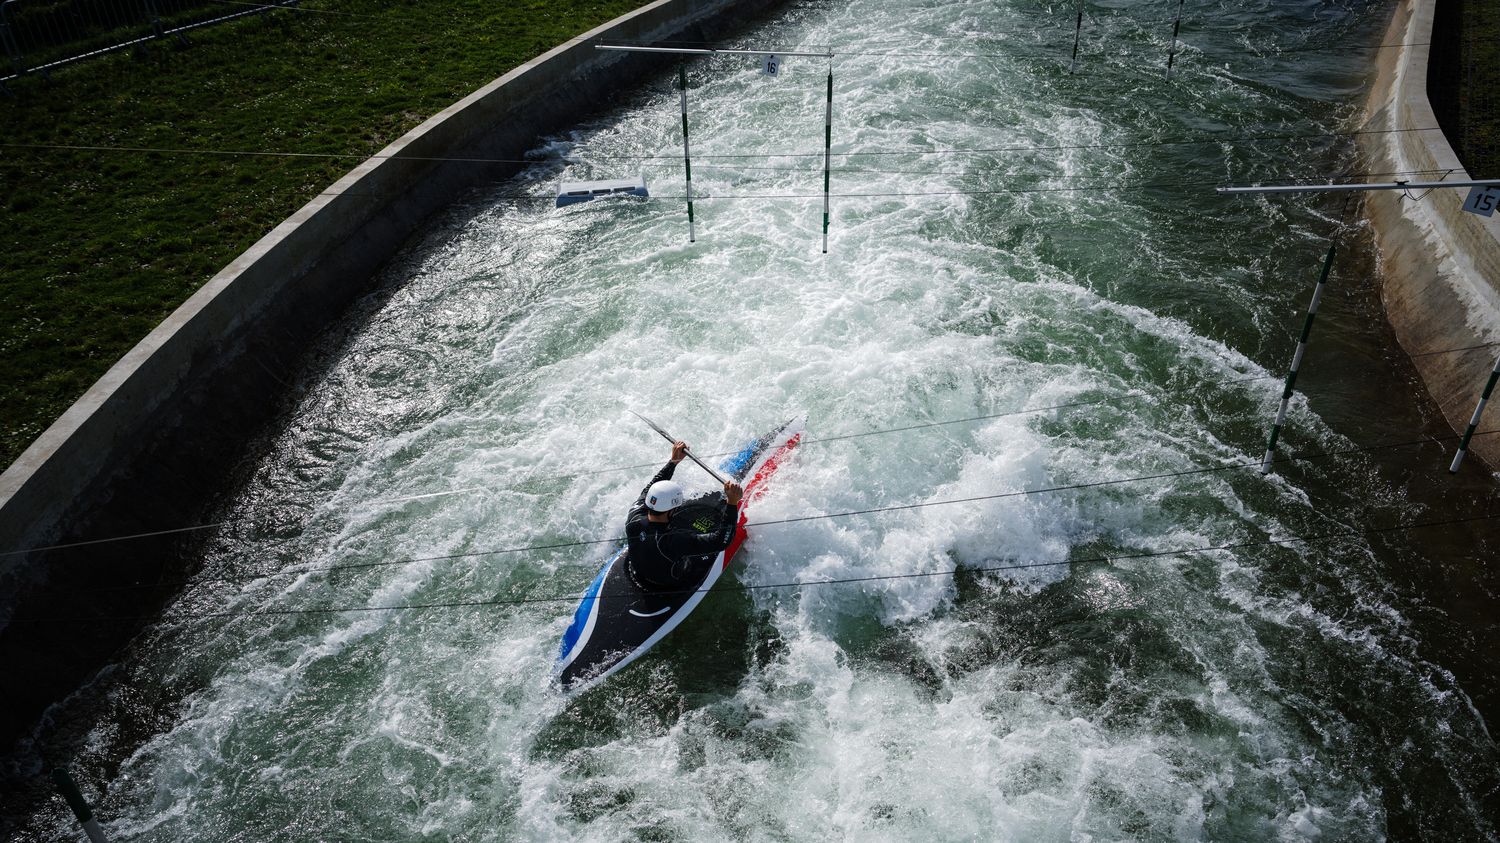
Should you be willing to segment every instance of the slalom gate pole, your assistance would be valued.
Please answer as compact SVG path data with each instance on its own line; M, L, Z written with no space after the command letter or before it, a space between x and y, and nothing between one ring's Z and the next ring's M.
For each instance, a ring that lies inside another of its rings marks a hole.
M57 767L52 770L51 776L60 793L71 809L91 843L108 843L107 839L94 817L91 809L65 768Z
M1083 13L1082 0L1079 0L1075 26L1075 40L1072 51L1072 55L1069 72L1071 74L1075 73L1080 42Z
M1170 80L1177 45L1184 0L1179 0L1177 15L1174 23L1172 37L1172 42L1169 52L1169 57L1166 68L1166 80Z
M679 64L679 78L681 113L686 184L686 196L690 238L690 243L695 242L695 230L693 196L691 180L690 148L689 144L688 123L687 83L684 64Z
M1457 452L1449 468L1450 473L1456 473L1465 456L1471 439L1474 434L1486 405L1489 400L1500 377L1500 359L1498 357L1495 365L1482 392L1468 426L1462 438Z
M1289 403L1294 393L1294 387L1300 365L1303 359L1310 333L1329 274L1336 251L1336 246L1330 246L1320 277L1315 287L1313 294L1285 384L1278 411L1270 431L1266 449L1261 467L1261 474L1270 473L1273 456L1282 426L1288 413Z
M827 90L825 116L825 154L823 204L823 230L822 253L826 254L828 250L828 234L830 218L830 179L831 157L831 119L833 88L833 79L832 60L830 56L827 80Z

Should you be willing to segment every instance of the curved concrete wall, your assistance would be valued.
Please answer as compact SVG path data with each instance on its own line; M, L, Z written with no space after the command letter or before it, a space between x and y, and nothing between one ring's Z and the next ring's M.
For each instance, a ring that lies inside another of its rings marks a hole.
M0 741L6 741L46 703L69 690L139 628L140 621L102 622L98 618L142 615L170 596L171 588L134 590L73 600L72 584L107 585L159 581L192 556L193 532L24 554L16 549L199 525L255 435L272 416L286 388L283 378L312 339L333 323L416 228L468 188L513 174L518 165L423 158L518 159L543 136L611 106L611 96L671 59L595 50L593 41L716 40L774 5L777 0L658 0L570 41L497 79L423 123L339 180L215 276L106 374L0 476L0 663L9 675L33 680L1 699ZM59 635L58 628L9 620L56 615L91 618Z
M1455 430L1464 430L1500 347L1422 357L1425 353L1500 341L1500 216L1486 218L1461 211L1467 189L1442 189L1429 192L1414 201L1393 190L1366 193L1366 212L1372 222L1382 261L1382 292L1386 313L1402 346L1411 356L1429 391ZM1387 134L1361 136L1370 172L1451 171L1450 180L1469 178L1441 131L1423 131L1439 125L1427 97L1427 74L1435 0L1400 0L1383 42L1413 45L1380 52L1377 75L1367 106L1368 129L1393 131ZM1470 447L1492 467L1500 467L1500 436L1477 437ZM1500 428L1500 410L1491 409L1480 429ZM1442 172L1412 178L1438 178Z

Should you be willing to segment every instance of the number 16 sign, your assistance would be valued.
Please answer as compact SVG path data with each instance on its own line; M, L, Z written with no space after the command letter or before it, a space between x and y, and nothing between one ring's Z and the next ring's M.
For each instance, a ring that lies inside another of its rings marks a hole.
M775 77L779 75L781 62L778 56L773 54L763 57L762 68L763 75Z

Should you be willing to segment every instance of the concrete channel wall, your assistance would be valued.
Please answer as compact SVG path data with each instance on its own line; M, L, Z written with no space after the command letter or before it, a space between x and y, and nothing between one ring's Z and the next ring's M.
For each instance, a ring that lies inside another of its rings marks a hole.
M1394 331L1450 425L1461 432L1467 424L1500 348L1490 347L1455 353L1428 354L1500 341L1500 215L1488 218L1461 211L1468 189L1438 189L1410 198L1395 190L1366 193L1365 211L1373 226L1381 258L1383 303ZM1438 171L1404 178L1436 181L1448 170L1448 180L1470 179L1441 131L1427 96L1427 69L1431 48L1435 0L1399 0L1383 43L1411 45L1395 50L1378 50L1377 75L1367 106L1367 128L1389 133L1362 136L1363 152L1370 172ZM1470 449L1492 467L1500 467L1500 435L1475 437ZM1500 428L1500 408L1492 407L1480 430Z
M717 40L768 11L778 0L658 0L560 46L497 79L423 123L339 180L226 267L127 354L0 476L0 618L0 663L8 675L28 677L1 700L0 745L9 744L46 704L66 694L140 628L141 618L173 595L170 586L97 593L99 587L159 582L190 569L198 534L190 532L24 553L17 550L200 525L230 485L229 476L278 407L300 356L368 287L377 271L425 221L471 188L511 175L518 164L430 159L520 159L539 139L610 107L613 96L673 59L595 50L595 41ZM10 621L58 616L76 620L61 626Z

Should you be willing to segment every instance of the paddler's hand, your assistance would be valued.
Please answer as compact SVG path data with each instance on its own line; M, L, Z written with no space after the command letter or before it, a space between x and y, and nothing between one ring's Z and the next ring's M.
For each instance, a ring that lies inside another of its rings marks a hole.
M685 458L688 451L688 446L684 441L678 440L673 443L670 461L675 464L679 463Z
M737 507L741 501L743 493L743 489L740 484L731 481L724 484L724 494L726 502L731 506Z

